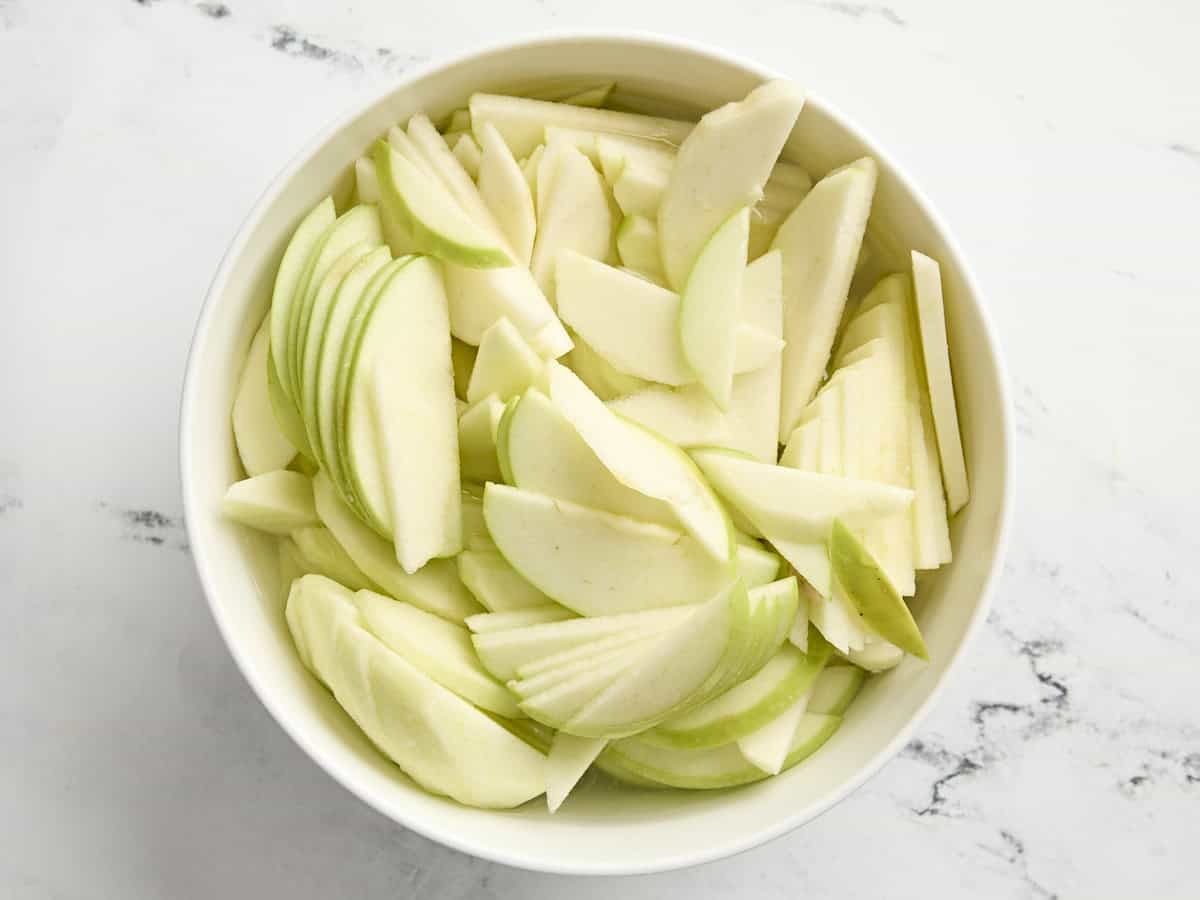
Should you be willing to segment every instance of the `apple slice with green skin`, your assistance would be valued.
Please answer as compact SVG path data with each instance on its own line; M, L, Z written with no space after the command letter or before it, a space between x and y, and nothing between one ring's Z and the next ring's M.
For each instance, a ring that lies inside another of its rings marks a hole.
M273 412L268 374L270 330L269 316L261 325L252 340L240 378L232 409L232 423L236 447L244 470L248 476L255 476L286 467L296 455L297 449L282 430Z
M222 502L222 511L225 516L250 527L271 533L286 535L297 529L320 524L314 505L312 480L305 475L287 470L277 470L236 482L228 487Z
M776 579L781 563L780 557L765 549L755 540L739 535L737 539L736 558L739 573L749 589L770 583Z
M452 153L467 174L474 179L478 179L482 160L482 152L472 135L468 133L464 133L455 137L453 141L447 139L447 143L452 147Z
M529 390L511 407L501 424L497 444L501 470L506 473L506 481L521 489L562 499L637 520L659 524L674 529L678 527L678 519L666 503L649 497L621 483L604 465L568 419L547 396L536 390Z
M530 187L515 159L495 127L488 121L480 126L478 137L481 153L478 172L478 192L511 246L518 265L530 266L537 225L532 194Z
M351 590L372 589L376 587L347 554L328 529L322 526L297 529L292 534L292 540L305 571L324 575Z
M454 559L435 559L414 574L407 573L396 562L393 548L359 519L342 500L328 476L322 472L313 479L313 494L316 510L322 522L358 567L387 594L453 622L460 623L467 617L484 611L459 579Z
M461 414L458 425L458 438L460 469L462 478L482 482L500 480L501 476L496 453L496 437L505 406L494 394L490 394Z
M405 266L382 288L363 330L349 376L346 457L357 494L372 517L389 528L400 564L410 575L434 557L450 556L461 550L461 496L458 464L457 423L453 389L445 294L436 262L420 257ZM420 440L412 440L413 422L420 423ZM376 471L383 475L382 484L371 480Z
M665 609L590 618L579 618L517 627L507 630L498 630L475 634L473 642L482 663L500 681L512 680L522 666L553 655L618 635L644 636L657 633L680 624L689 618L693 607L681 606Z
M300 454L300 458L311 462L315 453L308 444L304 424L295 406L288 396L280 380L272 351L268 349L267 375L268 385L268 397L274 419L280 430Z
M814 394L823 376L843 310L864 234L877 179L877 166L872 159L864 158L824 177L806 196L779 229L772 246L783 254L784 337L788 342L783 354L781 411L779 440L784 443L795 427L800 414Z
M795 699L789 707L755 731L740 738L736 742L739 751L745 759L767 774L774 775L781 771L791 746L792 739L807 710L808 702L812 688Z
M460 577L468 589L484 607L493 612L514 611L555 605L548 597L519 575L496 550L465 550L456 557Z
M278 380L290 400L290 386L287 382L289 335L289 326L293 307L300 301L307 278L311 277L310 261L325 241L337 218L332 197L326 197L305 216L294 232L280 262L273 288L270 312L270 346Z
M515 265L503 268L479 269L447 263L445 267L446 292L450 307L450 322L453 335L468 344L478 346L484 332L502 317L508 318L540 356L557 359L573 347L570 338L530 271L523 266Z
M536 236L530 267L540 287L553 305L556 297L555 264L561 251L569 250L588 258L603 260L609 257L615 225L613 220L603 179L583 155L572 147L552 147L547 156L557 154L559 158L550 187L546 187L539 176L539 213Z
M651 387L651 382L619 371L576 335L573 335L574 348L563 360L588 386L598 396L607 402Z
M482 667L474 651L469 632L465 627L451 623L411 605L368 590L360 590L353 598L369 630L387 646L442 686L481 708L509 718L521 717L520 712L509 692Z
M950 515L957 513L969 500L969 490L950 364L940 270L937 261L916 251L912 251L912 270L925 380L928 391Z
M474 404L491 393L503 402L521 393L540 379L545 363L522 337L519 331L505 318L501 318L483 333L467 390L467 401Z
M811 606L814 592L810 584L804 583L799 586L797 609L796 615L791 626L788 639L790 643L802 652L807 653L808 649L808 638L810 631Z
M594 616L637 611L697 602L697 598L708 596L728 577L729 563L718 562L695 540L677 531L491 482L485 489L484 510L489 532L505 559L527 580L552 599L583 615Z
M546 675L559 676L581 670L580 666L615 651L629 653L634 645L656 637L672 626L668 619L666 624L652 625L619 633L528 662L518 667L517 678L522 685L539 676Z
M495 722L538 752L544 755L549 752L555 732L551 729L529 718L509 719L504 717L491 715Z
M639 656L643 650L659 640L662 635L647 635L633 634L598 642L606 646L602 649L589 645L576 649L582 651L573 661L509 681L507 687L521 702L535 698L551 696L551 692L558 696L557 688L568 683L577 684L583 683L582 675L600 670L611 673L607 680L610 684L615 677L615 673L626 670ZM569 712L559 715L554 721L564 721L582 706L588 698L582 698ZM531 668L527 666L519 670L518 674ZM594 683L589 676L588 683Z
M829 552L834 578L843 589L847 598L868 627L899 648L924 660L928 660L928 653L919 629L902 597L896 592L890 581L852 530L839 519L835 519L830 533Z
M326 468L333 469L332 457L328 453L335 445L331 428L327 428L326 435L321 432L321 407L325 408L326 417L330 417L335 399L336 365L331 358L339 355L340 341L357 305L377 272L384 268L391 259L390 250L384 246L371 248L366 245L355 245L335 264L316 296L309 314L309 321L301 330L302 343L297 349L300 384L299 408L305 424L307 440L317 455L318 462ZM322 373L323 365L330 367Z
M554 738L547 757L547 788L546 793L549 812L554 814L607 744L606 740L581 738L559 732Z
M642 736L645 740L661 745L688 748L714 747L750 735L790 708L798 698L807 692L826 663L831 649L827 643L816 637L814 650L807 655L787 643L754 675L715 698L679 716L666 720Z
M872 673L879 673L895 667L904 659L904 651L887 641L874 635L870 635L864 646L860 649L852 651L846 654L846 659L854 665Z
M544 606L510 610L502 612L476 614L468 618L465 623L473 633L483 634L566 620L576 617L574 613L555 604L548 604Z
M401 223L419 250L464 266L476 268L506 267L513 265L508 251L487 228L476 223L456 202L444 185L419 169L384 141L378 141L372 156L377 169L385 214Z
M670 169L664 169L651 165L646 165L636 160L627 160L618 177L612 184L612 195L624 216L642 216L650 218L656 218L670 181Z
M519 159L529 156L543 140L547 126L557 126L655 139L678 145L693 127L690 122L598 109L583 108L567 104L477 92L471 96L469 103L473 129L477 131L483 122L491 122L500 132L515 157Z
M680 146L670 182L657 216L665 271L670 285L682 289L703 247L718 226L739 209L756 204L802 108L805 96L793 85L784 81L771 81L750 92L742 101L727 104L704 115Z
M684 357L701 385L722 411L728 410L732 392L737 345L736 338L740 315L743 275L746 268L750 209L744 206L716 230L701 250L680 295L680 343Z
M287 620L299 648L309 647L305 661L374 744L418 783L434 794L445 794L464 804L485 808L510 808L528 801L545 790L545 757L480 710L434 681L385 645L365 627L356 607L340 586L312 574L299 580L288 598Z
M778 425L781 384L781 354L758 369L740 374L734 378L731 401L727 418L729 436L723 445L749 454L763 462L774 462L778 454ZM759 328L767 335L782 340L783 330L782 289L782 262L780 254L770 251L745 267L741 291L741 322Z
M840 716L844 714L859 692L867 677L863 670L853 665L831 665L824 670L815 682L808 704L808 712Z
M557 270L559 315L594 350L619 371L662 384L676 386L696 382L696 376L689 366L680 345L680 299L678 295L638 276L570 252L564 252L558 259ZM739 373L759 369L778 358L783 344L780 339L756 327L741 323L736 330L735 371ZM628 322L638 322L638 329L629 329Z
M571 424L603 465L626 487L667 504L685 529L716 561L731 561L734 542L730 522L720 502L689 457L676 447L636 424L623 419L609 410L574 373L559 364L550 362L546 374L550 399Z
M623 265L659 284L665 282L659 254L657 228L653 221L646 216L625 216L618 229L616 236L617 249Z
M727 744L720 747L693 750L659 747L636 737L610 743L599 759L598 764L612 764L616 769L662 785L688 789L714 789L731 787L763 780L770 776L749 761L739 752L737 744ZM835 733L841 722L841 717L806 713L797 727L782 768L786 769L798 764L813 754Z

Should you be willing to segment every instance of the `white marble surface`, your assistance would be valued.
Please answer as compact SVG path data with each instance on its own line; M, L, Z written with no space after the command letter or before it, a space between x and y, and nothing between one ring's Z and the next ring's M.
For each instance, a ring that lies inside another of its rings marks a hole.
M1192 846L1200 819L1200 540L1197 536L1200 340L1200 117L1199 8L1184 2L1015 2L747 0L737 4L444 0L434 4L276 0L0 0L0 537L0 683L0 895L13 898L372 897L1140 897L1200 896ZM810 85L874 130L940 205L978 269L1009 357L1017 399L1019 490L1015 537L993 615L951 688L907 751L857 794L811 826L742 856L681 873L611 882L542 877L467 859L395 827L336 786L282 734L233 667L200 594L179 520L175 417L186 348L205 288L228 239L273 172L323 123L416 63L491 39L552 29L620 26L683 34L755 57Z

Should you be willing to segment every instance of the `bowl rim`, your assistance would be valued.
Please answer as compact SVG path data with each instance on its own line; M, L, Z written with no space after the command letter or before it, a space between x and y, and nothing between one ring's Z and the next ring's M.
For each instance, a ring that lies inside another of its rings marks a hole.
M193 561L205 599L229 653L256 696L291 740L330 777L369 807L394 822L444 846L495 863L547 874L620 876L667 872L731 857L774 840L819 817L874 777L902 748L931 711L989 613L1010 538L1014 485L1014 431L1010 379L994 323L970 263L938 210L911 177L865 128L818 96L809 93L806 100L863 143L928 218L959 267L996 368L1003 457L1002 486L996 519L995 550L976 608L936 684L907 722L861 769L822 798L769 825L739 837L645 863L570 860L565 864L527 852L505 852L466 840L453 831L396 808L369 794L341 770L340 763L315 745L276 702L254 663L233 638L234 629L213 599L216 590L207 573L215 565L203 543L193 539L199 502L194 496L193 411L203 373L198 359L235 263L266 210L290 182L295 172L362 112L415 81L479 58L526 47L587 42L638 44L662 47L732 64L765 80L783 76L772 68L703 42L641 30L561 29L537 35L475 43L462 50L418 65L323 125L280 170L258 196L220 260L205 295L189 347L180 405L179 466L185 523Z

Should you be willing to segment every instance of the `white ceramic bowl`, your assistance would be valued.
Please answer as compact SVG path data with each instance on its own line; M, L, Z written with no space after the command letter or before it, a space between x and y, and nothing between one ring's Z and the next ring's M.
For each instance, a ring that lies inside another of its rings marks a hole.
M218 504L228 484L240 476L229 421L232 398L244 353L266 309L276 264L294 224L319 198L344 184L348 167L386 128L420 110L438 115L460 105L475 90L498 90L571 75L615 79L622 89L706 109L740 97L775 73L710 49L655 37L582 35L538 39L491 48L422 71L331 127L285 168L252 210L219 267L195 331L182 403L181 466L189 541L212 611L237 664L276 720L317 763L357 796L393 820L445 845L491 860L531 869L574 874L626 874L666 870L712 860L752 847L812 819L857 788L903 746L945 682L948 673L982 619L1005 541L1011 478L1010 407L998 347L977 286L949 233L924 197L877 144L816 96L807 102L787 152L816 175L868 153L880 163L880 179L872 216L872 232L892 238L892 268L907 268L907 248L919 248L942 262L954 367L973 497L952 525L956 561L923 583L916 611L930 650L931 664L908 659L895 670L868 683L835 736L812 759L779 777L738 789L710 792L599 790L580 792L553 818L538 801L511 812L478 811L423 792L371 746L296 658L284 621L274 544L222 519Z

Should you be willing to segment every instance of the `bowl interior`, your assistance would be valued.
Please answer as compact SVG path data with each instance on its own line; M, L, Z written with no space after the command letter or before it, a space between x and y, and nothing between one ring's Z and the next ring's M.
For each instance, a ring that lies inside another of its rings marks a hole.
M228 415L243 356L267 305L275 267L291 230L308 208L330 191L346 192L348 166L388 127L416 112L446 113L479 89L502 90L556 78L582 76L614 79L632 97L661 99L685 109L707 109L742 96L770 73L707 51L652 39L585 37L539 41L492 50L437 68L409 81L339 125L287 169L258 204L221 265L195 337L183 407L182 443L184 488L191 545L215 616L235 658L263 701L288 732L335 778L386 815L434 839L480 856L522 867L576 873L654 871L703 861L749 847L814 816L855 788L897 749L931 698L981 612L1003 537L1008 476L1009 429L1005 388L995 346L961 257L926 205L878 148L815 98L806 105L786 153L817 175L869 152L880 163L881 175L869 232L880 269L905 269L909 248L920 249L942 262L956 385L973 493L972 501L952 524L956 561L922 582L917 613L933 659L927 666L911 659L868 685L831 741L815 757L780 777L740 789L714 792L645 792L595 785L577 793L553 819L537 801L511 812L480 812L424 793L374 750L322 687L300 666L286 630L274 543L222 519L218 503L227 485L240 476Z

